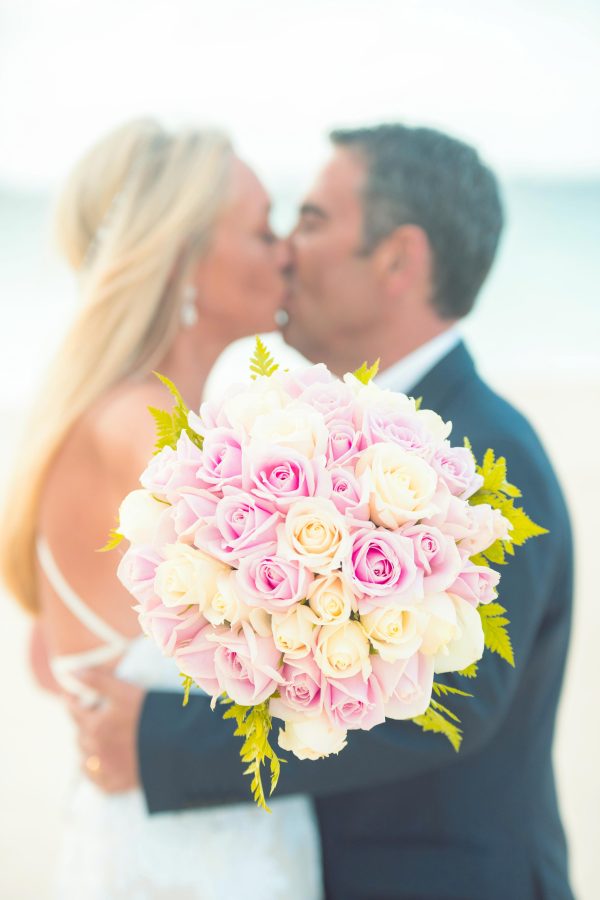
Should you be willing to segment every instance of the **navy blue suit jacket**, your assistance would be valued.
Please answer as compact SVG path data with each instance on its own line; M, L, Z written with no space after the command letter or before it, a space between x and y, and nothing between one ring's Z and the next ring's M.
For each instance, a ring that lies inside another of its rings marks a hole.
M523 490L523 504L533 519L551 531L527 543L503 571L499 601L507 608L516 662L514 670L496 655L486 651L474 683L452 674L441 677L449 683L474 691L474 699L452 698L465 735L458 755L443 736L423 733L414 723L390 721L368 732L350 732L347 748L339 755L314 763L291 758L283 768L277 794L307 793L315 798L321 834L327 897L335 900L521 900L573 898L568 881L566 845L557 802L551 752L556 713L568 645L572 599L572 550L569 520L561 490L545 452L528 421L480 380L466 347L460 343L411 392L453 424L453 443L460 443L467 434L479 459L489 446L509 461L509 479ZM193 697L185 711L178 695L150 692L144 704L138 737L141 776L149 810L156 812L248 800L249 780L240 773L239 740L232 737L232 725L210 710L206 697Z

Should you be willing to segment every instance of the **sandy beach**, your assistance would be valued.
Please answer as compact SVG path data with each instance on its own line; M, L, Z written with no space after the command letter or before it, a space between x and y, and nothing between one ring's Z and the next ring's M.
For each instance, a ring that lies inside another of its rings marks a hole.
M600 378L551 376L546 380L525 379L502 385L502 392L530 417L542 436L559 473L572 511L577 551L577 587L575 619L566 684L561 704L555 753L561 803L570 845L573 888L579 900L591 900L599 894L596 868L597 818L600 805L600 778L596 764L600 727L591 707L591 687L595 675L596 637L600 632L600 606L596 602L597 586L595 561L596 517L600 504L600 488L595 467L600 430L595 415L600 397ZM45 900L50 897L51 870L60 839L62 809L76 755L70 724L58 701L42 693L33 683L27 664L28 619L8 598L0 597L0 683L2 690L3 739L1 752L0 787L3 814L0 823L0 895L7 900Z

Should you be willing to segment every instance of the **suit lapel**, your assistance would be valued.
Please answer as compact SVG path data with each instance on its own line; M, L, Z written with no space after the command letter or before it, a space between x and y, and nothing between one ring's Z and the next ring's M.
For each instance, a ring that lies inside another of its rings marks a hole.
M458 387L466 380L476 376L476 369L472 358L463 341L461 341L444 357L407 393L416 398L422 397L422 407L440 412L455 393Z

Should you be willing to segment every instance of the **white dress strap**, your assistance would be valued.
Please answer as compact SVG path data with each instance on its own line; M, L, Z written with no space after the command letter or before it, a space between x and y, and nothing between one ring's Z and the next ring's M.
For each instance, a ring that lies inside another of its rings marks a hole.
M59 569L47 542L44 538L40 537L37 541L37 554L40 565L50 584L57 595L78 620L91 632L101 640L113 647L118 646L121 651L129 644L129 640L102 619L96 612L89 608L70 586Z

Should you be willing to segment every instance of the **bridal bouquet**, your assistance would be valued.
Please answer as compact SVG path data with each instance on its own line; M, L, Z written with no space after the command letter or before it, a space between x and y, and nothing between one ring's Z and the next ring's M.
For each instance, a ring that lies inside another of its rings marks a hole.
M455 671L472 678L486 646L514 665L505 611L495 600L501 575L487 563L500 563L529 537L545 532L513 504L520 492L506 480L506 463L489 449L479 467L469 447L449 443L451 425L407 396L378 388L372 380L377 368L364 366L340 381L323 365L282 373L258 338L249 383L230 387L221 403L205 402L198 415L188 410L175 386L162 377L177 401L171 412L150 409L158 428L157 451L140 478L142 488L128 495L121 504L119 524L107 547L125 538L131 543L120 563L117 575L136 600L141 629L181 668L186 698L193 684L227 705L225 717L234 719L255 802L266 808L261 766L268 762L273 793L282 761L268 740L273 719L279 719L278 746L302 759L317 759L344 750L349 730L373 728L388 719L409 719L426 730L441 732L458 751L461 739L458 717L439 701L440 695L469 693L433 680L435 675Z

